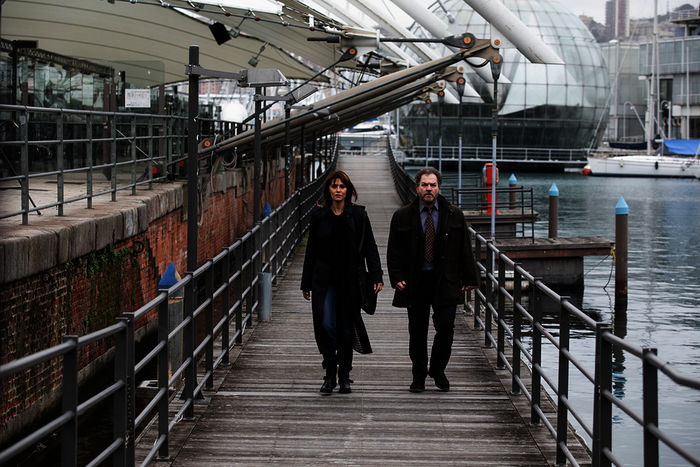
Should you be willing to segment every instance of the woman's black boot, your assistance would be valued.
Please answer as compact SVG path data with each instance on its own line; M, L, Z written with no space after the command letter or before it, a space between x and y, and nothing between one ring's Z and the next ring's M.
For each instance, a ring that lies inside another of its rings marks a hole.
M320 389L320 393L323 395L327 395L331 394L333 390L336 386L336 375L337 369L335 365L326 368L326 375L324 378L324 382Z
M339 393L346 394L351 393L351 388L350 384L354 382L349 378L349 374L345 374L341 373L338 379L339 387Z

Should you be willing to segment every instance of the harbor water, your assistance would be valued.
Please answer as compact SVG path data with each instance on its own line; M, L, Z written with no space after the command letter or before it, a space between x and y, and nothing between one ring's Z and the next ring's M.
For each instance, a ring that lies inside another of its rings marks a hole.
M621 196L629 206L629 301L626 316L614 311L614 273L612 256L584 258L585 288L572 301L595 320L612 322L615 334L641 347L657 347L659 357L684 374L700 379L700 181L674 179L585 177L577 173L516 174L518 185L533 188L535 209L540 215L535 227L535 237L547 237L549 190L554 182L559 189L559 237L599 236L615 240L615 206ZM696 456L700 454L698 421L700 417L700 392L680 389L664 375L659 375L660 427ZM642 387L641 364L636 357L617 352L614 356L613 392L641 415ZM643 465L642 429L619 409L614 409L613 452L625 465ZM591 384L576 371L570 371L570 398L592 421ZM593 369L594 337L592 332L580 328L572 334L571 348L574 354ZM556 349L551 345L543 349L546 371L557 379ZM688 465L686 461L660 444L661 465ZM457 173L446 172L443 187L457 186ZM501 173L499 186L507 187L509 173ZM550 317L549 330L557 335L557 320Z

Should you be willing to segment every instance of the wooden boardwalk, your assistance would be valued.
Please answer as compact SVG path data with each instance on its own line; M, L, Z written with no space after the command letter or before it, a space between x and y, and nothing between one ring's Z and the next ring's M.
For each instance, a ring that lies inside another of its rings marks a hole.
M483 348L483 335L470 327L471 317L458 313L452 358L446 372L452 386L449 393L438 392L429 378L426 382L427 391L419 394L410 393L411 367L408 351L407 319L405 310L391 307L392 290L388 285L380 295L377 314L364 318L375 353L368 355L355 354L352 393L321 396L318 391L322 382L321 358L314 342L309 302L304 300L299 287L304 245L300 245L291 263L274 288L271 321L256 324L230 369L217 370L216 391L208 395L212 400L197 405L195 422L180 421L171 437L170 463L175 466L293 464L299 465L322 464L376 465L380 464L537 465L550 465L554 459L554 445L545 428L528 424L529 412L523 395L512 399L505 387L509 388L508 374L493 368L493 351ZM367 206L384 265L390 217L399 204L385 157L342 157L339 167L349 173L359 192L358 203ZM575 450L582 463L590 462L579 444Z

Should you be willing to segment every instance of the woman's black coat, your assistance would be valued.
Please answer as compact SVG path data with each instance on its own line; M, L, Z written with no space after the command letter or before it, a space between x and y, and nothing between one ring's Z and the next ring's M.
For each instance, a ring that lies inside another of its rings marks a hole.
M319 351L324 355L329 349L322 326L323 307L332 269L340 267L347 271L347 287L341 295L350 297L350 300L339 300L336 306L346 308L338 310L350 312L353 319L355 340L353 347L358 353L371 353L372 351L367 333L361 315L357 274L357 268L363 258L365 258L371 284L382 283L383 274L380 259L368 216L363 206L346 203L342 216L345 224L351 233L352 244L347 245L348 264L338 264L335 258L329 257L320 247L320 236L331 231L331 222L333 214L329 207L315 206L310 215L309 235L304 262L301 284L301 291L311 291L314 332ZM363 252L361 257L358 248L361 234L360 229L364 226Z

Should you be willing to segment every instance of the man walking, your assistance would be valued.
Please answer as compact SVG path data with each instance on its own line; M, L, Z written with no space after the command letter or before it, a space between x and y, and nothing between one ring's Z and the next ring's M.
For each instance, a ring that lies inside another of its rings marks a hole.
M415 176L417 196L413 202L397 210L392 217L387 252L387 263L391 284L396 289L393 301L393 307L407 307L409 324L409 353L412 363L413 380L410 386L410 392L424 392L426 375L431 375L439 391L449 391L450 384L444 372L451 354L457 304L464 303L464 292L479 286L479 277L464 216L459 208L450 204L439 192L442 179L442 174L431 166L420 170ZM433 325L436 331L429 362L427 346L430 306L433 310Z

